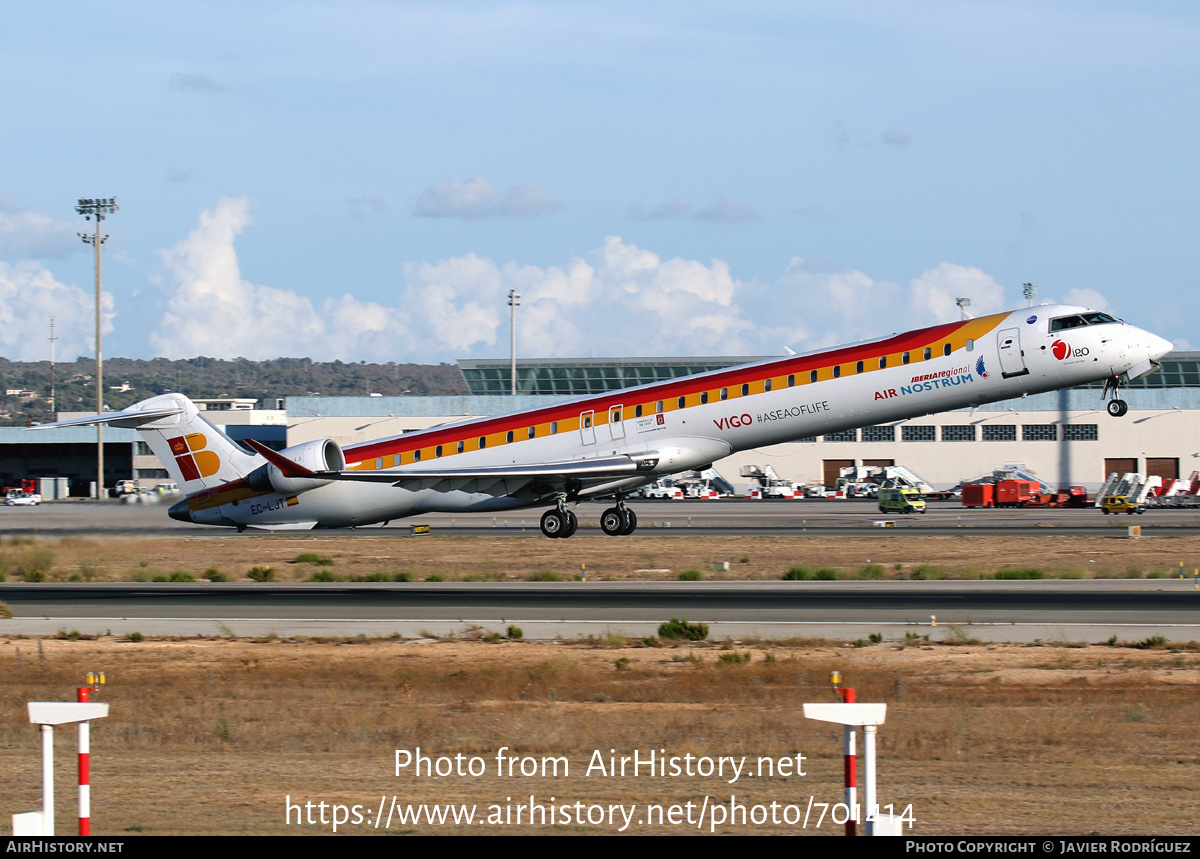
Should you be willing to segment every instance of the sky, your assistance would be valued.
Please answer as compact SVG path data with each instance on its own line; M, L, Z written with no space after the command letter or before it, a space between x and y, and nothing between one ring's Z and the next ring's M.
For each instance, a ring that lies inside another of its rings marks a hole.
M291 2L119 3L107 8L66 0L7 9L0 63L5 126L0 151L0 358L37 361L49 357L51 316L60 360L95 353L93 251L76 234L95 227L73 211L78 198L117 196L119 210L103 223L104 355L137 358L194 356L431 363L509 355L509 290L519 292L518 352L526 357L766 355L851 342L958 318L957 297L969 297L976 315L1021 306L1023 282L1037 282L1038 298L1103 308L1189 348L1199 348L1200 108L1200 7L1188 2L853 0L834 2Z

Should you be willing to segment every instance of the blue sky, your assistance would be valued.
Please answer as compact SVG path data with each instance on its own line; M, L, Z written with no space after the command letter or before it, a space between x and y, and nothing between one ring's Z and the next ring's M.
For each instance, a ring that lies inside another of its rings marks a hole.
M46 358L49 316L55 315L63 358L91 352L92 270L73 206L78 197L117 195L121 210L105 224L106 354L438 362L508 354L507 290L521 291L520 352L529 356L763 354L841 343L956 317L953 297L966 294L980 313L1019 305L1022 281L1038 281L1041 298L1097 304L1188 347L1199 346L1197 272L1200 11L1184 2L493 3L267 2L252 4L28 4L8 10L0 63L6 132L0 140L0 355L15 359Z

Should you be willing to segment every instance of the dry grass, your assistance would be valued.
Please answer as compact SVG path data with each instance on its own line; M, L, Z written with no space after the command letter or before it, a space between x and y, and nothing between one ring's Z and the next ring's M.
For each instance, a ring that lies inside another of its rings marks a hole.
M1189 575L1200 552L1200 537L1178 536L1135 541L1115 536L1062 537L1028 536L871 536L687 537L646 534L622 541L583 531L568 541L552 541L532 532L522 535L486 536L437 535L418 539L389 534L270 535L264 534L144 539L0 538L0 573L19 581L27 570L44 570L48 581L148 581L180 571L201 580L209 569L217 569L231 581L245 580L252 567L271 566L277 581L304 581L318 571L340 580L393 580L399 575L414 581L524 581L551 574L570 581L585 563L590 580L677 579L682 570L701 570L705 579L780 579L793 567L834 570L842 579L883 577L889 579L991 577L1002 571L1028 568L1031 557L1046 576L1072 578L1174 576L1182 559ZM292 563L302 554L329 560L329 564ZM713 572L713 563L730 562L729 572Z
M7 813L37 807L38 741L20 706L26 700L64 700L89 670L107 670L112 716L93 730L94 832L284 833L284 798L376 806L383 794L411 802L505 803L505 798L595 802L679 803L737 796L740 802L837 802L840 796L840 733L836 727L805 721L798 712L801 701L831 700L827 672L838 667L863 700L888 701L888 722L880 731L881 799L914 805L918 833L1192 833L1197 799L1200 653L1167 649L966 646L844 647L815 643L643 647L617 641L566 645L522 642L205 640L165 641L8 639L0 642L0 666L10 707L0 722L0 807ZM663 749L670 755L806 756L806 777L744 779L734 786L716 778L584 778L592 751L625 753ZM490 762L483 778L415 779L393 775L393 750L419 748L429 755L480 755ZM573 769L570 779L496 778L491 764L497 749L507 746L518 754L567 756ZM57 746L64 774L74 749L69 730ZM732 652L750 654L749 662L729 663L719 657ZM60 804L74 794L60 776ZM546 830L611 832L607 826ZM505 828L508 834L539 831L528 826ZM419 833L455 830L421 824ZM679 831L643 825L633 831ZM770 826L729 831L784 831Z

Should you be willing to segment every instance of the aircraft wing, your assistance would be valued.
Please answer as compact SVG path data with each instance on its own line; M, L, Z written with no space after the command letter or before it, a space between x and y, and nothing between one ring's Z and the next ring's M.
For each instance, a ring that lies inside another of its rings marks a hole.
M386 483L411 490L460 491L485 493L495 495L511 495L523 492L541 496L563 491L578 490L588 486L640 475L650 476L660 460L656 451L650 451L637 454L523 465L456 468L428 468L393 471L311 471L253 440L245 441L288 477L306 477L315 479Z

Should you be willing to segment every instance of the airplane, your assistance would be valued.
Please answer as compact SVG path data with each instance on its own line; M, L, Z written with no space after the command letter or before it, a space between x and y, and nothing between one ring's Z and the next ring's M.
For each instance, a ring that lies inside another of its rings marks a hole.
M432 512L494 512L549 505L539 523L546 537L569 538L579 526L572 505L586 499L614 499L599 519L602 532L615 537L634 533L638 519L624 499L665 475L704 468L737 451L1100 381L1109 414L1121 418L1129 408L1118 396L1121 385L1155 371L1173 344L1103 312L1073 305L1044 305L949 323L846 346L767 360L490 417L472 419L343 447L331 439L313 440L276 452L251 439L248 452L207 421L189 398L174 392L145 399L121 411L30 428L104 423L137 429L187 496L168 512L178 521L238 528L295 529L359 527Z

